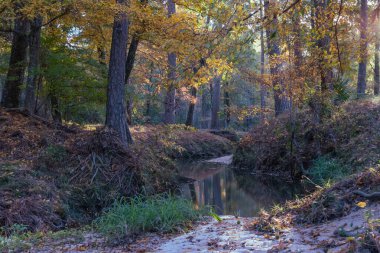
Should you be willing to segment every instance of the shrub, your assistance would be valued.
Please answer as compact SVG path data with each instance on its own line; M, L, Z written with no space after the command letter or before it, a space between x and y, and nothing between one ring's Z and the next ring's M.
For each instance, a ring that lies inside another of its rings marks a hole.
M195 210L192 203L188 200L175 196L168 195L158 195L145 198L141 197L136 197L127 202L125 200L116 202L114 205L99 218L95 222L96 228L102 233L112 238L120 238L129 234L134 234L144 232L174 232L186 227L192 222L200 218L202 211Z

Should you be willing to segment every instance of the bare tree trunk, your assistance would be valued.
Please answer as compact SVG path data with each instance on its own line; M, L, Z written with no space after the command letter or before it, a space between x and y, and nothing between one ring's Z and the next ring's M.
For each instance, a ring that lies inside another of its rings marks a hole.
M168 74L169 85L167 89L164 105L165 109L164 116L164 123L167 124L174 124L175 122L175 98L176 92L175 88L176 72L176 54L174 53L169 53L168 56L169 73ZM173 0L169 0L167 1L168 9L168 16L170 17L174 14L176 13L176 6Z
M139 43L139 39L137 36L133 36L132 39L131 43L129 47L128 54L126 62L126 71L125 80L125 84L127 84L134 66L135 59Z
M358 73L357 92L357 96L360 97L364 96L366 91L366 83L367 61L367 50L368 44L367 39L368 11L368 5L367 0L361 0L360 3L360 56Z
M126 13L117 13L114 20L110 59L108 79L107 99L106 118L106 126L114 130L118 133L121 140L126 147L133 142L127 122L127 118L125 98L125 87L126 65L126 59L128 35L129 25ZM124 4L126 0L117 0L117 3Z
M211 129L219 129L219 119L220 101L221 81L221 77L219 76L213 79L212 89L212 93L211 106L212 106L211 111Z
M195 108L197 96L197 88L195 87L191 87L191 100L189 106L189 107L187 115L186 125L188 126L192 126L193 125L193 121Z
M226 85L224 95L224 102L225 106L224 110L225 112L225 116L226 126L229 127L231 120L231 104L230 97L228 89L228 83L226 83Z
M260 30L260 46L261 53L260 72L262 80L264 78L265 70L265 49L264 34L264 30L263 26ZM263 120L264 118L264 111L266 107L266 94L267 92L265 84L261 83L260 86L260 95L261 111L262 109L261 116ZM263 5L262 0L260 0L260 18L262 19L264 18L263 9Z
M320 35L325 34L323 37L317 40L317 46L319 50L319 57L318 55L319 63L319 68L321 79L321 84L322 100L324 95L329 89L332 83L332 72L331 67L325 63L329 60L324 56L330 53L330 47L331 39L327 32L330 28L325 19L326 14L326 10L328 7L330 0L314 0L314 9L315 7L314 17L312 20L312 24L317 30Z
M25 72L27 65L28 31L29 23L26 18L21 16L15 19L15 23L13 35L11 52L8 71L6 80L3 89L1 105L8 108L15 108L20 107L20 100L21 86L23 85L25 76Z
M50 94L51 109L51 113L53 121L58 124L62 124L62 115L59 109L59 104L58 99L55 94Z
M270 20L272 21L266 31L267 36L268 52L269 56L270 72L272 76L272 83L274 95L275 105L275 115L277 116L289 109L289 100L287 99L283 81L281 75L281 70L282 64L277 62L278 61L277 57L281 55L281 50L279 45L278 24L277 13L271 13L273 7L268 0L265 0L264 5L265 11L267 16L269 15Z
M375 22L375 55L374 78L374 95L377 96L379 95L380 91L380 62L379 58L380 48L380 33L379 29L380 23L380 15L378 15ZM380 0L378 0L378 4L380 4Z
M25 101L25 107L29 113L34 114L36 110L36 100L35 95L40 73L40 59L41 39L41 35L42 17L38 15L31 23L29 39L29 56L28 75L26 88Z

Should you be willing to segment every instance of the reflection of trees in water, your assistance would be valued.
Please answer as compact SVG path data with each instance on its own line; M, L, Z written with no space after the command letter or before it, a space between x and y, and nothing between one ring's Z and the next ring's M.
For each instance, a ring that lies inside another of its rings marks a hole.
M301 184L289 183L284 181L279 178L272 178L274 177L264 178L263 176L259 177L254 175L246 174L238 174L234 173L234 176L239 187L257 201L264 202L262 203L270 202L267 204L277 203L281 203L293 198L298 194L303 194L304 190Z
M247 174L235 174L232 170L226 169L218 173L203 180L188 184L188 191L186 195L198 206L209 205L213 206L217 214L238 214L242 216L255 216L263 208L268 208L277 203L282 203L287 200L294 198L295 195L303 193L301 185L292 184L273 178L265 178Z
M213 176L213 183L212 181L213 187L213 205L217 214L223 214L224 212L224 210L222 198L221 176L221 173L217 173L217 174Z

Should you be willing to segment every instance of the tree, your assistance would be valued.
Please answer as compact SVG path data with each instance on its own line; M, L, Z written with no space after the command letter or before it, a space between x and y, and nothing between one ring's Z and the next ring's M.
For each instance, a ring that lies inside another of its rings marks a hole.
M164 105L165 109L164 116L164 123L167 124L174 124L175 122L175 97L176 91L175 87L176 75L176 54L172 52L168 54L168 67L169 65L168 79L169 83L166 91L166 95ZM168 0L167 4L168 12L169 19L172 15L176 13L176 6L173 0Z
M221 84L221 76L218 76L213 78L212 83L211 110L211 129L219 129L219 116L220 104Z
M115 15L113 28L111 48L108 78L107 98L106 117L106 126L111 129L117 132L122 142L126 147L133 142L132 137L127 122L125 95L126 58L129 26L127 15L125 12L120 12ZM126 0L117 0L117 3L121 4L125 4Z
M25 107L29 113L34 114L36 109L36 98L35 96L37 84L39 79L40 63L41 34L42 20L42 16L36 16L31 23L29 38L28 42L29 44L29 56L28 75L26 88L25 101Z
M375 48L374 55L375 53L374 59L375 57L374 76L374 95L379 95L380 91L380 69L379 71L380 65L379 57L380 49L380 32L379 28L380 22L380 18L379 13L377 13L375 23ZM380 1L377 2L380 3Z
M260 29L260 70L261 78L263 79L265 72L265 48L264 43L265 45L264 38L264 29L262 26ZM262 113L262 117L264 117L264 113L263 112L266 106L266 104L265 97L267 92L266 89L265 84L261 83L260 86L260 105ZM264 12L263 7L262 0L260 0L260 18L263 19L264 17Z
M263 79L265 72L265 50L264 33L264 29L262 26L260 29L260 69L261 79ZM260 105L262 112L261 111L262 117L263 119L264 117L264 111L266 107L266 93L267 93L265 84L261 83L264 81L261 81L260 88ZM263 19L264 17L263 11L263 7L262 0L260 0L260 18Z
M281 61L279 58L281 55L280 40L278 32L278 19L274 1L265 0L264 7L266 15L270 17L270 23L267 27L266 31L267 39L267 43L269 58L270 72L272 76L272 83L274 96L275 106L275 115L277 116L289 109L289 102L281 75L281 70L282 66Z
M361 0L360 3L360 55L358 72L357 89L357 96L360 97L364 96L366 91L366 87L367 67L367 50L368 44L367 37L368 15L368 5L367 0Z
M195 87L191 87L190 95L191 95L187 116L186 123L184 123L188 126L192 126L193 125L193 121L195 108L197 96L197 88Z
M3 89L1 105L7 108L15 108L20 107L20 101L21 87L24 83L25 73L27 65L28 32L29 22L26 17L22 15L19 11L22 7L22 4L18 3L15 3L15 11L17 15L14 22L12 45L8 71L5 83Z

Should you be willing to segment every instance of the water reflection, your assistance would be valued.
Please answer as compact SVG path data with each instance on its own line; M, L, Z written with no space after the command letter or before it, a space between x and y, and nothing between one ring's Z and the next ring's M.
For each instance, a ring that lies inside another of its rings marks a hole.
M235 214L241 216L255 216L263 208L269 208L277 203L283 203L287 200L292 199L297 195L301 195L305 191L301 184L291 184L275 178L266 178L249 175L237 175L230 169L223 165L204 163L195 163L181 166L181 175L188 178L196 180L191 183L183 185L181 190L183 195L193 201L196 206L211 205L213 206L217 214Z

